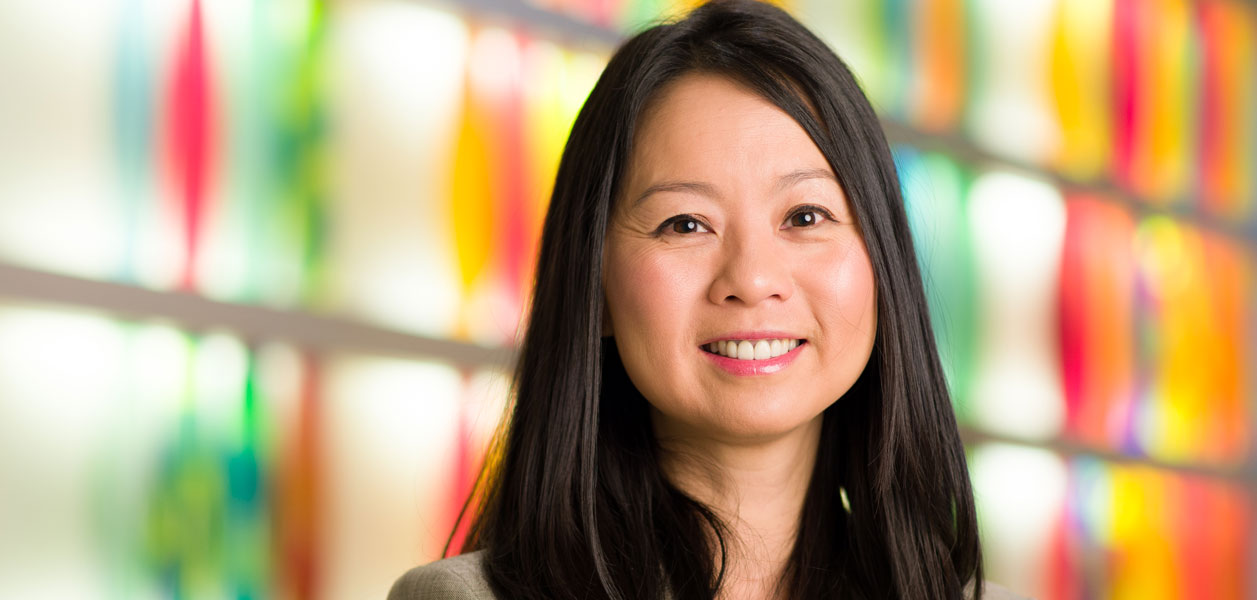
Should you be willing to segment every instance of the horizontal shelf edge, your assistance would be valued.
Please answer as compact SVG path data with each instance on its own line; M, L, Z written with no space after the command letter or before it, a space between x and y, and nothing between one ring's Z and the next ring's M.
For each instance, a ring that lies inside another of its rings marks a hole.
M141 320L170 320L181 328L192 331L226 329L251 342L280 341L324 352L354 352L447 362L463 368L507 368L513 361L513 351L508 348L490 348L469 343L408 333L340 317L318 315L296 310L287 310L217 301L186 292L152 290L129 285L58 274L0 262L0 297L103 311L117 318Z
M1066 456L1082 456L1125 465L1147 467L1176 474L1197 476L1234 483L1251 488L1257 488L1257 472L1250 466L1232 467L1169 462L1144 456L1128 455L1112 450L1061 438L1042 440L1023 438L985 430L968 425L960 425L962 441L967 445L994 443L1003 443L1044 449Z

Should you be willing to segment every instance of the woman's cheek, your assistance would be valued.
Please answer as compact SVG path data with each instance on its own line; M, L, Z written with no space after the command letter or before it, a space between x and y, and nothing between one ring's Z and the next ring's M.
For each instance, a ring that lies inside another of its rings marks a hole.
M803 263L802 267L796 271L796 280L805 282L811 303L819 308L817 317L823 321L827 320L840 331L846 330L848 335L859 333L871 333L876 327L876 289L871 262L863 245L858 239L844 241L840 248L830 250L826 257L816 257Z
M680 300L686 292L685 287L695 285L688 276L694 274L687 269L685 260L680 253L643 243L616 246L610 257L607 287L613 322L613 332L622 341L641 340L637 343L657 345L664 341L660 336L675 330L680 325L677 321L683 307Z
M839 284L838 292L843 313L861 335L866 338L866 344L871 345L876 328L877 316L876 286L871 261L861 243L856 243L843 264L837 280Z
M699 284L691 267L676 252L654 252L623 253L613 272L607 273L614 278L608 282L615 340L630 380L651 403L668 402L673 398L687 395L681 391L688 378L683 375L684 354L691 347L689 336L694 327L688 321L693 314L693 302L702 299L701 294L694 296Z
M656 252L641 252L630 257L622 272L626 273L623 283L626 297L630 300L633 316L640 333L649 333L652 339L663 341L659 336L685 329L681 319L690 312L686 304L686 298L693 295L692 289L696 284L695 274L680 253Z

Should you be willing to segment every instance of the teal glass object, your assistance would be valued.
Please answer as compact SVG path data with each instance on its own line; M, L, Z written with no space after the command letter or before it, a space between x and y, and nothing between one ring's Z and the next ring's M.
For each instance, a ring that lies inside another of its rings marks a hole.
M326 189L326 91L324 81L324 8L322 2L309 0L284 0L255 4L240 43L241 51L234 54L230 71L236 75L230 90L236 97L237 110L231 123L231 166L236 175L231 185L236 191L235 218L240 237L242 281L231 299L283 307L310 305L316 301L324 245Z
M969 398L975 365L977 317L974 265L966 212L966 195L971 176L951 158L939 153L921 153L909 147L899 146L894 151L918 263L921 271L937 346L958 416L963 422L970 414Z
M919 9L915 0L884 0L881 4L881 26L885 32L883 65L886 75L887 88L885 92L883 108L889 116L902 120L907 120L912 102L913 82L920 67L913 59L919 33L912 30L911 23L914 11Z
M153 178L151 165L154 160L152 110L154 60L143 42L146 23L140 0L128 0L121 8L113 68L112 105L116 168L124 234L123 264L117 266L116 280L126 283L138 283L136 271L139 232L148 214L155 210L151 182Z

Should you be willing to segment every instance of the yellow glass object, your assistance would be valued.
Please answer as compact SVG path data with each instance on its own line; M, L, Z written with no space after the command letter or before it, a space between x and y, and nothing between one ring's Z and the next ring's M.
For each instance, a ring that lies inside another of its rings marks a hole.
M1051 88L1060 130L1060 144L1052 163L1066 174L1079 179L1093 178L1108 170L1112 135L1111 58L1113 15L1113 0L1061 0L1056 7L1055 22L1051 36L1050 67Z
M500 139L495 133L496 112L494 88L505 74L501 70L508 67L502 57L504 32L488 30L474 36L471 45L463 108L454 155L450 203L450 226L453 236L464 303L454 335L469 338L472 315L468 307L475 302L475 289L490 268L495 228L495 199L500 192L495 160L497 151L494 146Z
M1246 403L1244 333L1245 293L1250 277L1243 250L1229 242L1174 223L1170 218L1158 215L1141 222L1135 239L1142 301L1140 328L1146 332L1141 371L1147 375L1147 387L1138 401L1144 412L1137 431L1147 453L1163 460L1237 464L1244 461L1251 415Z
M1149 468L1120 468L1113 469L1112 482L1113 546L1111 550L1111 587L1103 597L1119 600L1153 600L1174 598L1178 578L1167 520L1170 510L1164 477Z

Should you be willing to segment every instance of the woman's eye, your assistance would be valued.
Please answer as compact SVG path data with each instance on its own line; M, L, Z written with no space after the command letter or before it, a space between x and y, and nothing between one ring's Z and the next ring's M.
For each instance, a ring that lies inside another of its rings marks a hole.
M822 208L813 206L801 208L790 215L787 220L789 227L806 228L815 226L827 219L832 220L832 216Z
M703 223L692 217L683 215L671 218L660 229L668 228L672 233L683 234L702 233L710 231Z

